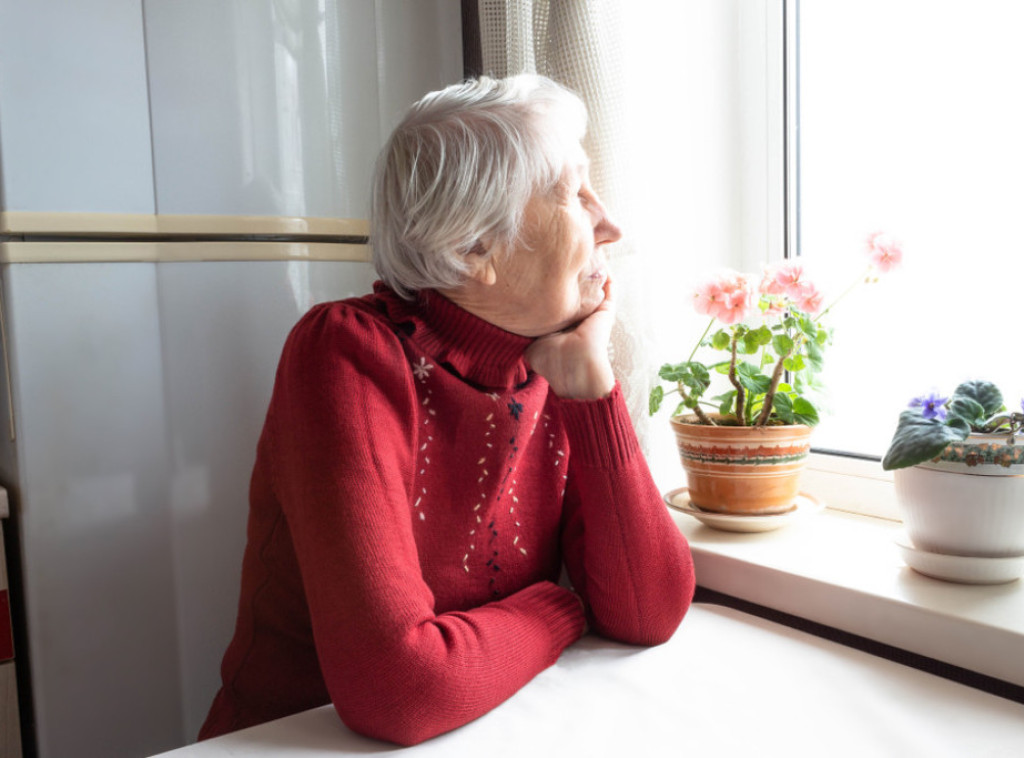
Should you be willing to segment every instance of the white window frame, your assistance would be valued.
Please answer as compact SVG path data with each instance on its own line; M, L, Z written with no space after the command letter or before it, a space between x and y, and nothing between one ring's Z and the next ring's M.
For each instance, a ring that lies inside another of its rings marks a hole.
M1024 640L1024 583L972 588L930 579L906 567L894 543L903 532L896 512L893 478L876 460L820 451L812 453L802 487L825 503L829 510L792 526L763 534L731 535L710 530L684 514L672 513L680 530L689 540L701 586L727 596L999 680L1024 687L1024 666L1010 665ZM741 178L744 227L743 270L754 270L796 243L796 186L786 184L787 169L795 179L796 159L794 135L784 129L797 116L794 92L786 87L785 73L793 73L796 60L795 37L797 0L737 0L739 15L738 61L741 86L737 96L745 171ZM677 482L677 468L654 471L666 481ZM926 670L944 671L943 665L925 665Z
M739 26L739 68L741 120L740 145L744 169L742 182L744 230L741 262L743 270L759 270L764 263L796 254L798 247L798 149L796 127L799 116L797 78L797 19L799 0L771 0L767 2L743 3ZM802 486L833 509L898 521L892 473L883 471L878 460L814 448Z

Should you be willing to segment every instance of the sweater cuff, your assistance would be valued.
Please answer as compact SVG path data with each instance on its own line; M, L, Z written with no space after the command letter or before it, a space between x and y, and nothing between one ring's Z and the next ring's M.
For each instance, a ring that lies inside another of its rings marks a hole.
M641 454L635 431L623 398L620 385L617 381L612 391L607 397L594 400L559 399L559 407L569 440L571 452L575 463L593 467L617 468L627 464L636 456Z
M551 582L543 581L529 586L507 598L504 603L510 605L521 604L533 612L523 613L524 617L531 617L542 619L551 637L554 655L549 663L553 663L563 649L577 641L585 632L586 620L582 602L575 593ZM536 615L536 608L549 608L551 613Z

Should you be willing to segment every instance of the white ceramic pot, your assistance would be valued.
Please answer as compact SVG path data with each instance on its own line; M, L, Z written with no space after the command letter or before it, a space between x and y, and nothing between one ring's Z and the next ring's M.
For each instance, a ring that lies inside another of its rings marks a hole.
M967 556L1004 557L1024 555L1024 444L1006 445L1006 436L988 435L971 435L966 442L951 445L938 459L894 472L897 498L908 536L916 548L930 552Z

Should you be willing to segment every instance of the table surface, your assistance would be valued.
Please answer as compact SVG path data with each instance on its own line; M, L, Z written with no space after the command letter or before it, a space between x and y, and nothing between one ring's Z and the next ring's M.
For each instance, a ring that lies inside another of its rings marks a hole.
M466 726L404 751L413 757L475 755L539 758L546 756L609 756L673 754L703 756L958 756L1019 756L1024 754L1024 706L791 628L723 607L695 604L672 640L656 648L633 648L588 635L565 652L558 661L497 709ZM163 754L164 758L201 758L302 756L308 758L391 753L395 746L358 736L342 725L330 705Z

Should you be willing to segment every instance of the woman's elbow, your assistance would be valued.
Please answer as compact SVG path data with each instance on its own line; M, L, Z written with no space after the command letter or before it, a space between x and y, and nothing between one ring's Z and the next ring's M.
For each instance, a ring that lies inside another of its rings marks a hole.
M691 605L695 590L695 582L692 571L680 575L678 581L667 582L658 594L637 601L631 614L608 614L605 618L593 618L591 625L595 632L604 637L627 644L647 647L660 645L670 640L677 630Z
M409 747L419 744L448 730L422 719L410 718L408 713L397 712L386 708L376 709L372 712L366 712L362 708L358 714L351 708L335 703L335 710L342 722L352 731L369 738L395 744L402 747Z
M364 736L406 747L418 744L459 727L490 709L497 702L482 702L466 672L444 662L426 661L421 657L398 655L395 659L374 667L362 676L338 682L330 689L335 710L342 722L353 731ZM353 688L352 681L359 681L362 686Z

